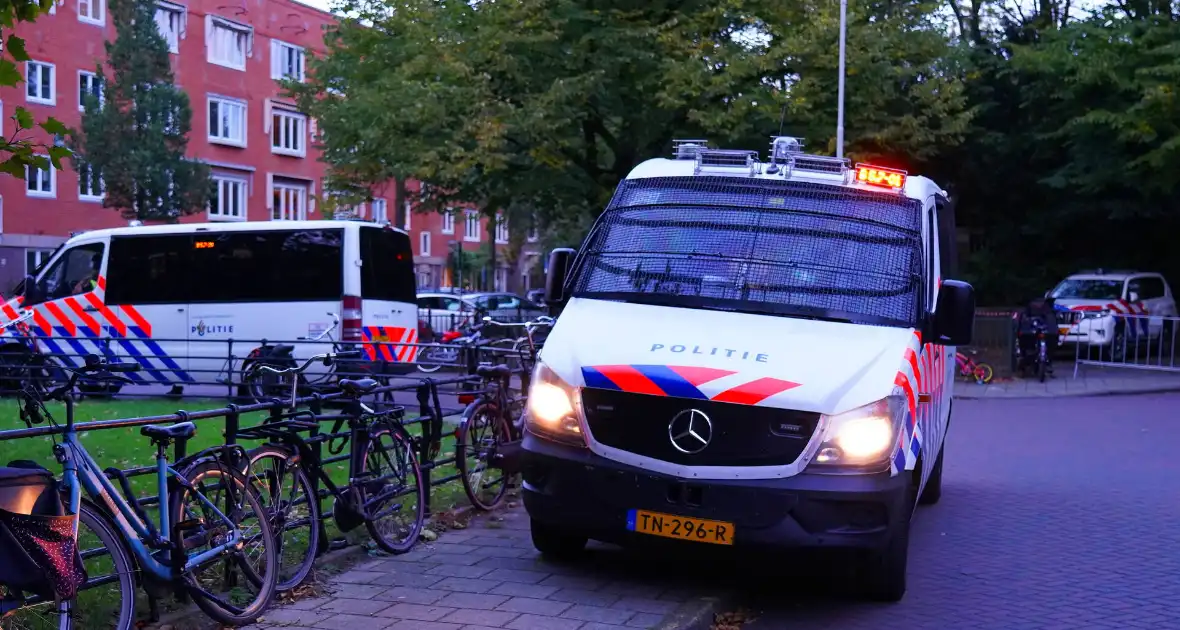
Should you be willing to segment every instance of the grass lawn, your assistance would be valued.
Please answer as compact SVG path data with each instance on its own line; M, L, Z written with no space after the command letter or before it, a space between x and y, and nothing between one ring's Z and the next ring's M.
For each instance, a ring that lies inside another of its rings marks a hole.
M140 427L83 431L79 435L86 449L102 468L113 466L124 469L154 465L154 451L148 439L140 434ZM178 401L154 399L108 401L84 400L75 406L75 422L169 415L181 408L191 412L225 407L224 401L215 399ZM34 460L57 474L61 470L52 457L53 438L47 437L0 441L0 466L14 459ZM197 420L197 433L187 446L190 454L213 445L224 443L224 419ZM437 513L468 502L458 480L430 488L432 512ZM0 401L0 430L25 428L18 415L19 410L15 400L4 399ZM156 495L154 474L131 478L133 489L140 497ZM329 474L337 483L344 484L348 479L347 460L327 466ZM105 596L87 591L80 596L80 609L99 609ZM454 436L445 433L439 453L439 460L454 458ZM449 463L431 470L432 479L440 479L456 474L454 465ZM365 544L368 540L367 529L361 527L346 536L351 542ZM241 417L242 427L254 426L263 419L264 414L249 414ZM49 410L59 422L64 422L64 408L59 404L49 405ZM342 536L332 520L325 522L329 540ZM103 575L103 566L92 567L88 559L87 568L92 574ZM421 434L421 424L408 424L409 431L416 436ZM142 598L138 608L140 619L147 613L147 603ZM31 628L49 628L48 624L27 619ZM321 503L324 513L331 514L331 498ZM175 607L171 601L163 601L163 613ZM97 600L89 605L82 605L87 595ZM148 509L149 517L156 519L155 509ZM332 423L324 422L324 431L331 430ZM252 448L256 443L244 442L243 447ZM413 418L417 414L407 413L407 419ZM331 456L325 447L324 457ZM8 628L0 621L0 628ZM105 599L113 598L109 592Z

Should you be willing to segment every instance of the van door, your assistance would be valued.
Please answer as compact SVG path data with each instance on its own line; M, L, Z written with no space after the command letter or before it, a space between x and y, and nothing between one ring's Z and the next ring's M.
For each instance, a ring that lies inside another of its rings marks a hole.
M273 230L253 230L199 231L194 236L194 274L190 289L189 350L192 360L192 370L201 382L224 382L227 377L237 381L242 360L263 345L294 345L293 354L298 360L331 350L331 340L339 340L339 331L335 331L321 343L312 345L302 339L326 330L332 320L331 313L339 313L343 284L343 229L277 229Z
M413 270L410 238L404 232L390 228L363 226L359 228L360 280L360 293L362 300L362 339L373 343L362 346L370 360L408 363L416 360L417 347L409 344L417 344L419 336L416 297L416 284Z
M38 345L42 351L53 355L66 366L79 366L87 354L103 355L108 353L102 341L105 319L100 313L102 273L105 264L106 244L105 239L86 242L76 242L61 250L38 276L26 305L35 311L32 331L38 336Z
M190 277L192 238L186 234L113 236L105 281L105 303L115 320L107 330L120 354L141 365L146 382L168 385L181 385L195 381L188 371L189 361L187 340L189 321L187 289Z

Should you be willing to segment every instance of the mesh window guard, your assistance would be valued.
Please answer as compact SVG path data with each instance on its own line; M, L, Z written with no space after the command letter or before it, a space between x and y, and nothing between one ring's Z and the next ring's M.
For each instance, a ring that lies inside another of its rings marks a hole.
M896 194L871 192L829 185L720 176L651 178L624 181L591 231L580 252L569 283L573 296L793 315L829 317L876 324L907 326L915 324L922 300L921 202Z

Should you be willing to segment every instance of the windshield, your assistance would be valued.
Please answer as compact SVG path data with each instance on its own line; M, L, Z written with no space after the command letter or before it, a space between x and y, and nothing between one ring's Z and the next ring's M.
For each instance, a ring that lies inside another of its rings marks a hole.
M1051 293L1051 297L1059 299L1113 300L1122 298L1123 280L1081 279L1068 279L1059 284Z
M921 307L922 251L920 237L920 202L894 194L867 192L833 186L725 177L678 177L625 180L588 236L570 279L572 296L643 303L820 318L909 327L914 325Z

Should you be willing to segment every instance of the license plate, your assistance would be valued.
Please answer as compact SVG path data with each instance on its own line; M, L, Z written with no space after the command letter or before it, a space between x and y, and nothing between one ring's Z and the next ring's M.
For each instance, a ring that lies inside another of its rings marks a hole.
M640 510L631 510L628 514L627 529L640 533L683 540L723 545L732 545L735 528L733 523L687 517Z
M1070 328L1062 327L1063 328L1059 328L1059 334L1064 335L1066 335L1070 334Z

